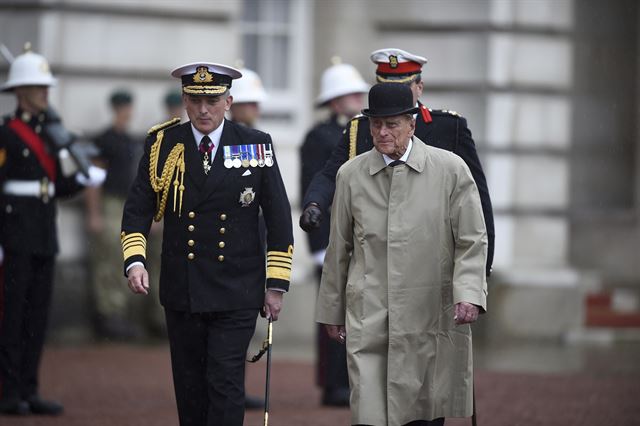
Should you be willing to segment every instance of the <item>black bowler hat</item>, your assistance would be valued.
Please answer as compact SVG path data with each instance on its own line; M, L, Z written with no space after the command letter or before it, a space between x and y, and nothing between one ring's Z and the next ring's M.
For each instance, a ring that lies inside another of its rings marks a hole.
M409 86L403 84L391 83L380 83L373 86L369 92L369 108L362 110L362 114L368 117L386 117L407 114L414 114L418 112L419 108L414 105L413 98L413 94Z

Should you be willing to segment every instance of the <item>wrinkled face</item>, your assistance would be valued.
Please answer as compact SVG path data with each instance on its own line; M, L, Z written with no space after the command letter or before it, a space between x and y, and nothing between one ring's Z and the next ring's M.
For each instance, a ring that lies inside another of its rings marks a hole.
M370 129L372 136L375 149L379 152L395 160L400 159L406 151L408 145L409 139L413 136L415 128L415 121L411 115L401 115L396 116L377 118L370 118Z
M204 134L208 134L220 126L224 118L225 112L230 109L232 102L232 96L228 95L214 96L196 96L183 94L183 100L188 117L196 129Z
M235 122L243 124L249 127L254 127L255 123L258 119L260 115L259 105L255 102L244 102L242 103L236 103L231 106L231 119Z
M20 108L26 111L34 114L45 111L48 107L48 94L49 88L46 86L24 86L20 87L16 87L14 90L17 97Z

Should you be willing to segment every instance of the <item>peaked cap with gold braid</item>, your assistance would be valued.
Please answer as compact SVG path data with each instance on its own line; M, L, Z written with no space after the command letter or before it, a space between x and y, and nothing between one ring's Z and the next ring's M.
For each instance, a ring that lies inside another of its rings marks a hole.
M197 62L181 66L172 71L171 76L182 79L182 89L184 94L200 96L219 96L225 94L231 87L233 79L237 79L242 77L242 73L236 69L225 65L207 62Z

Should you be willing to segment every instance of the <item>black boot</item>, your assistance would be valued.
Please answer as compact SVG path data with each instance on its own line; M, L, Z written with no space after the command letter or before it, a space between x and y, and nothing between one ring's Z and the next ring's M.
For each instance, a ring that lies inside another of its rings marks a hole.
M62 414L63 410L63 406L59 402L45 400L36 395L31 397L27 398L27 402L31 412L34 414L45 415L51 415L53 416Z
M28 403L17 398L13 399L0 400L0 414L11 415L16 415L20 416L30 414Z

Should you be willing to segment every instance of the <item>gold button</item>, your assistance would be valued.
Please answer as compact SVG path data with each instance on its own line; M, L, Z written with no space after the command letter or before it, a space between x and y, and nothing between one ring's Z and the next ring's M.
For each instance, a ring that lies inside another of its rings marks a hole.
M195 217L195 213L192 211L188 213L189 218L193 218L192 219Z
M223 213L223 214L220 215L220 220L225 221L227 219L227 215Z
M220 243L219 241L219 245L218 243L219 248L224 248L225 246L225 242L221 241Z
M193 225L189 225L188 228L189 231L191 232L195 230L195 226Z
M221 234L225 234L226 230L223 226L222 228L219 229L219 233Z
M223 255L219 255L218 257L218 261L221 262L225 261L224 260L224 256Z
M194 253L189 253L187 257L188 257L189 260L193 260L195 257Z
M188 245L190 246L194 246L195 243L194 240L188 240Z

